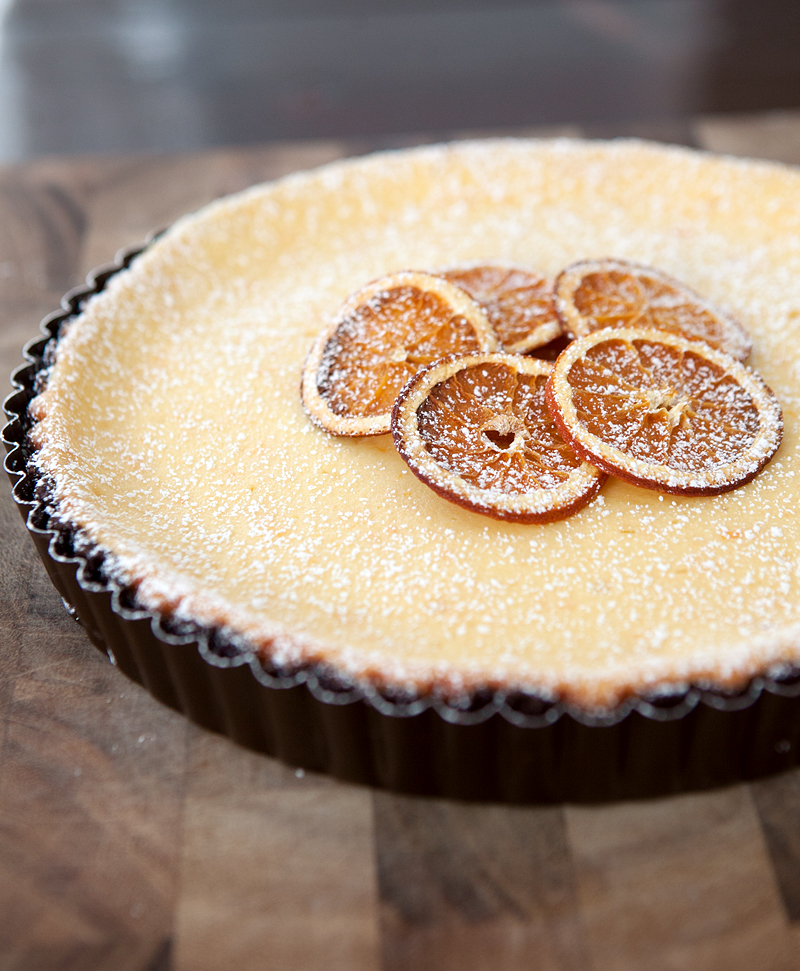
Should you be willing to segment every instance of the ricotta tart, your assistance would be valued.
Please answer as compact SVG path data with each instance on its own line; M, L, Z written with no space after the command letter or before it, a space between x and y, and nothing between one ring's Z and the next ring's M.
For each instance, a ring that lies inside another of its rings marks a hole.
M179 221L93 298L63 332L30 413L35 472L48 486L54 516L105 555L107 567L149 610L226 631L279 669L320 662L346 681L421 694L457 696L479 691L526 691L567 702L577 711L611 710L627 698L679 690L692 683L737 691L755 676L787 669L800 658L800 564L796 510L800 501L800 171L629 141L606 143L501 140L417 149L338 163L231 196ZM699 498L664 494L608 478L595 502L564 521L529 524L492 520L449 503L412 476L388 437L332 438L304 415L297 390L308 348L348 295L377 277L409 270L490 263L531 268L551 278L578 260L609 258L656 267L732 315L752 337L751 363L775 392L786 422L783 444L759 477L732 492Z

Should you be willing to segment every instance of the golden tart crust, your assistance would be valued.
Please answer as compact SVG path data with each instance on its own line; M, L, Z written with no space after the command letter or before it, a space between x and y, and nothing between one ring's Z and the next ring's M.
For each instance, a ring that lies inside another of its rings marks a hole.
M451 691L480 687L533 687L590 708L611 705L630 692L694 680L731 687L774 664L800 656L800 565L797 517L800 483L797 423L800 349L800 172L780 165L740 161L636 142L508 141L427 148L336 164L230 197L180 221L90 304L61 340L46 391L32 403L37 466L53 483L60 516L103 547L144 604L240 632L281 664L320 659L356 678ZM405 269L489 262L529 265L550 276L577 259L607 256L658 266L737 316L754 338L751 362L773 388L784 410L785 436L778 454L758 478L735 492L703 499L664 496L609 479L597 501L569 520L540 526L495 522L449 504L412 477L388 438L334 439L314 427L302 412L297 386L308 347L348 294L373 278Z

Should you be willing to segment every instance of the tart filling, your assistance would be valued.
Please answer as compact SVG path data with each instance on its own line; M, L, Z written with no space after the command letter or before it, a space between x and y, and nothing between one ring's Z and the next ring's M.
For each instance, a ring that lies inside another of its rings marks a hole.
M800 570L794 512L800 495L796 389L800 368L800 175L792 169L634 143L596 144L559 141L468 144L391 154L332 166L233 196L181 221L95 299L61 339L45 391L33 402L35 463L53 485L59 515L104 549L146 605L232 629L282 663L322 659L352 677L450 692L479 687L528 687L557 694L586 707L611 705L630 692L691 680L734 686L761 670L800 655ZM658 266L734 314L753 336L753 362L784 406L785 432L782 447L757 479L733 492L701 499L664 495L610 480L597 500L574 519L538 525L490 521L440 499L412 476L387 437L336 440L308 424L297 399L297 381L308 346L348 293L366 281L413 266L475 265L494 259L552 274L588 253Z

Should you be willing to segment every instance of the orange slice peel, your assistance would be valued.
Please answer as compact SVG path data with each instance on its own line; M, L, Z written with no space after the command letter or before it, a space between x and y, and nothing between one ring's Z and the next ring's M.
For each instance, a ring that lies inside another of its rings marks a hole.
M395 446L414 474L440 496L468 509L498 519L526 523L560 520L579 510L595 497L605 478L602 472L581 460L560 436L546 408L544 392L553 365L539 359L507 354L458 355L432 364L410 380L399 396L392 413L392 432Z
M688 339L701 340L741 361L746 361L753 344L745 328L734 318L694 292L690 288L661 270L618 259L581 260L567 267L555 280L554 304L564 329L572 338L580 338L597 330L613 327L630 327L653 328L680 335Z
M382 435L390 430L392 408L397 395L412 375L433 361L452 354L496 350L499 343L483 310L463 289L436 275L406 270L374 281L348 297L335 319L317 338L305 363L301 384L301 399L305 411L315 424L332 434L342 436Z
M553 302L553 285L545 277L529 269L495 264L477 264L444 270L439 275L462 288L481 305L504 349L510 353L525 353L545 345L562 334L562 327Z
M773 393L758 374L730 356L703 343L653 329L622 328L598 331L571 343L559 356L547 385L546 400L557 427L578 455L611 475L640 486L674 494L705 496L726 492L753 479L779 448L783 430L782 410Z

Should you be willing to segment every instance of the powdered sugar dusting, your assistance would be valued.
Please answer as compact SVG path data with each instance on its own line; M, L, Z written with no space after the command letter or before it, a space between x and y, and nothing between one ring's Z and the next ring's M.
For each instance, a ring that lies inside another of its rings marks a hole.
M800 640L800 570L795 513L800 485L797 425L800 393L800 176L792 170L631 143L603 145L562 142L490 142L419 150L337 165L242 194L182 221L92 303L62 343L48 389L38 404L38 463L55 481L63 512L111 551L150 604L166 603L206 620L226 622L287 657L326 657L356 675L429 684L525 683L562 692L585 704L606 703L628 688L693 677L733 680L779 658L798 656ZM783 405L787 433L778 455L756 480L734 493L701 499L663 497L611 480L594 503L570 521L537 526L492 522L451 505L414 479L387 438L336 440L310 425L301 410L296 387L309 344L348 294L371 279L407 268L493 262L535 267L550 275L586 255L612 255L660 267L740 318L754 339L753 361Z

